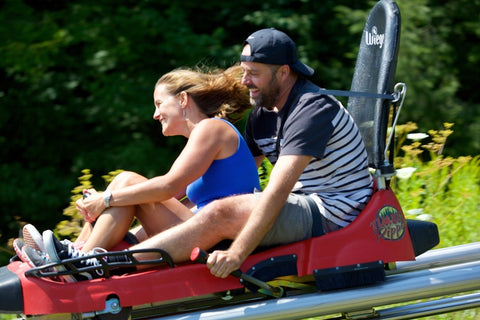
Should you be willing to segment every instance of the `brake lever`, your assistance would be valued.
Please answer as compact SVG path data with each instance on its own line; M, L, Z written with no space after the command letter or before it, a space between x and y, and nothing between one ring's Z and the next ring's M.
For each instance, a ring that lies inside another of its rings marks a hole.
M282 297L284 292L282 287L274 287L263 281L244 273L239 269L232 271L231 275L241 279L261 288L263 292L273 297L278 298ZM208 253L198 247L197 247L192 250L190 257L191 261L199 263L206 264L208 257Z

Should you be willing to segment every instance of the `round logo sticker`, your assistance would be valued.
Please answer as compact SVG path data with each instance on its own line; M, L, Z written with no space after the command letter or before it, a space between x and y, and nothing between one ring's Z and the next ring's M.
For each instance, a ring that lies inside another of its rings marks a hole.
M375 220L371 223L374 233L376 234L378 239L380 238L385 240L394 241L402 239L403 235L405 234L406 222L402 214L399 213L398 209L390 205L386 205L380 209L377 213Z

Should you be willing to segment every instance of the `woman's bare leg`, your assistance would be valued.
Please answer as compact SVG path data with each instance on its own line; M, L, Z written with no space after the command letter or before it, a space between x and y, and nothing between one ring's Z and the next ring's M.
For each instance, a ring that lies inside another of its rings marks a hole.
M129 230L136 238L138 241L139 242L145 241L148 237L148 236L144 229L142 225L139 225Z
M157 234L183 222L187 220L193 216L193 212L176 199L172 198L161 203L156 203L137 206L136 216L143 228L143 230L147 238L151 237Z
M93 227L91 223L87 222L85 222L83 227L79 235L75 241L76 244L85 243L90 236L90 235L93 229Z
M130 207L126 208L117 208L110 210L108 210L101 214L97 219L90 235L81 251L88 252L96 247L100 247L109 250L122 241L133 220L134 214L134 208Z
M100 247L109 250L121 241L131 226L134 218L137 217L141 223L146 234L149 237L180 223L192 216L192 212L177 200L173 198L161 203L154 203L141 205L118 207L112 207L104 211L97 219L88 239L82 249L86 253L96 247ZM141 182L146 180L146 178L133 172L123 172L116 177L109 186L108 189L113 190Z

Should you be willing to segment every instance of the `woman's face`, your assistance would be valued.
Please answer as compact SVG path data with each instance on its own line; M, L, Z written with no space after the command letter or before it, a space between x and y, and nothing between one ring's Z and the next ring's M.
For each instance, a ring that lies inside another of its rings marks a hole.
M179 100L177 96L172 95L165 90L165 85L161 84L155 87L153 98L154 98L155 111L153 117L153 118L161 123L162 127L162 131L163 135L167 136L171 136L181 134L181 126L184 121L183 116L183 111L180 104Z

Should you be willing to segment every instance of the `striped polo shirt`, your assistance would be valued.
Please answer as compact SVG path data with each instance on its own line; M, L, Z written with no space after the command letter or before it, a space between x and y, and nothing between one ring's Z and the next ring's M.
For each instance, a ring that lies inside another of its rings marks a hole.
M313 157L291 192L305 194L310 194L318 206L320 213L326 218L339 226L344 227L353 221L371 197L373 187L372 180L368 168L367 153L359 131L354 121L345 108L334 97L321 94L320 88L304 78L299 78L292 90L284 107L278 112L268 110L262 107L256 108L251 112L246 125L245 138L254 156L265 155L273 165L277 161L278 155L308 155ZM278 133L281 129L280 142Z

